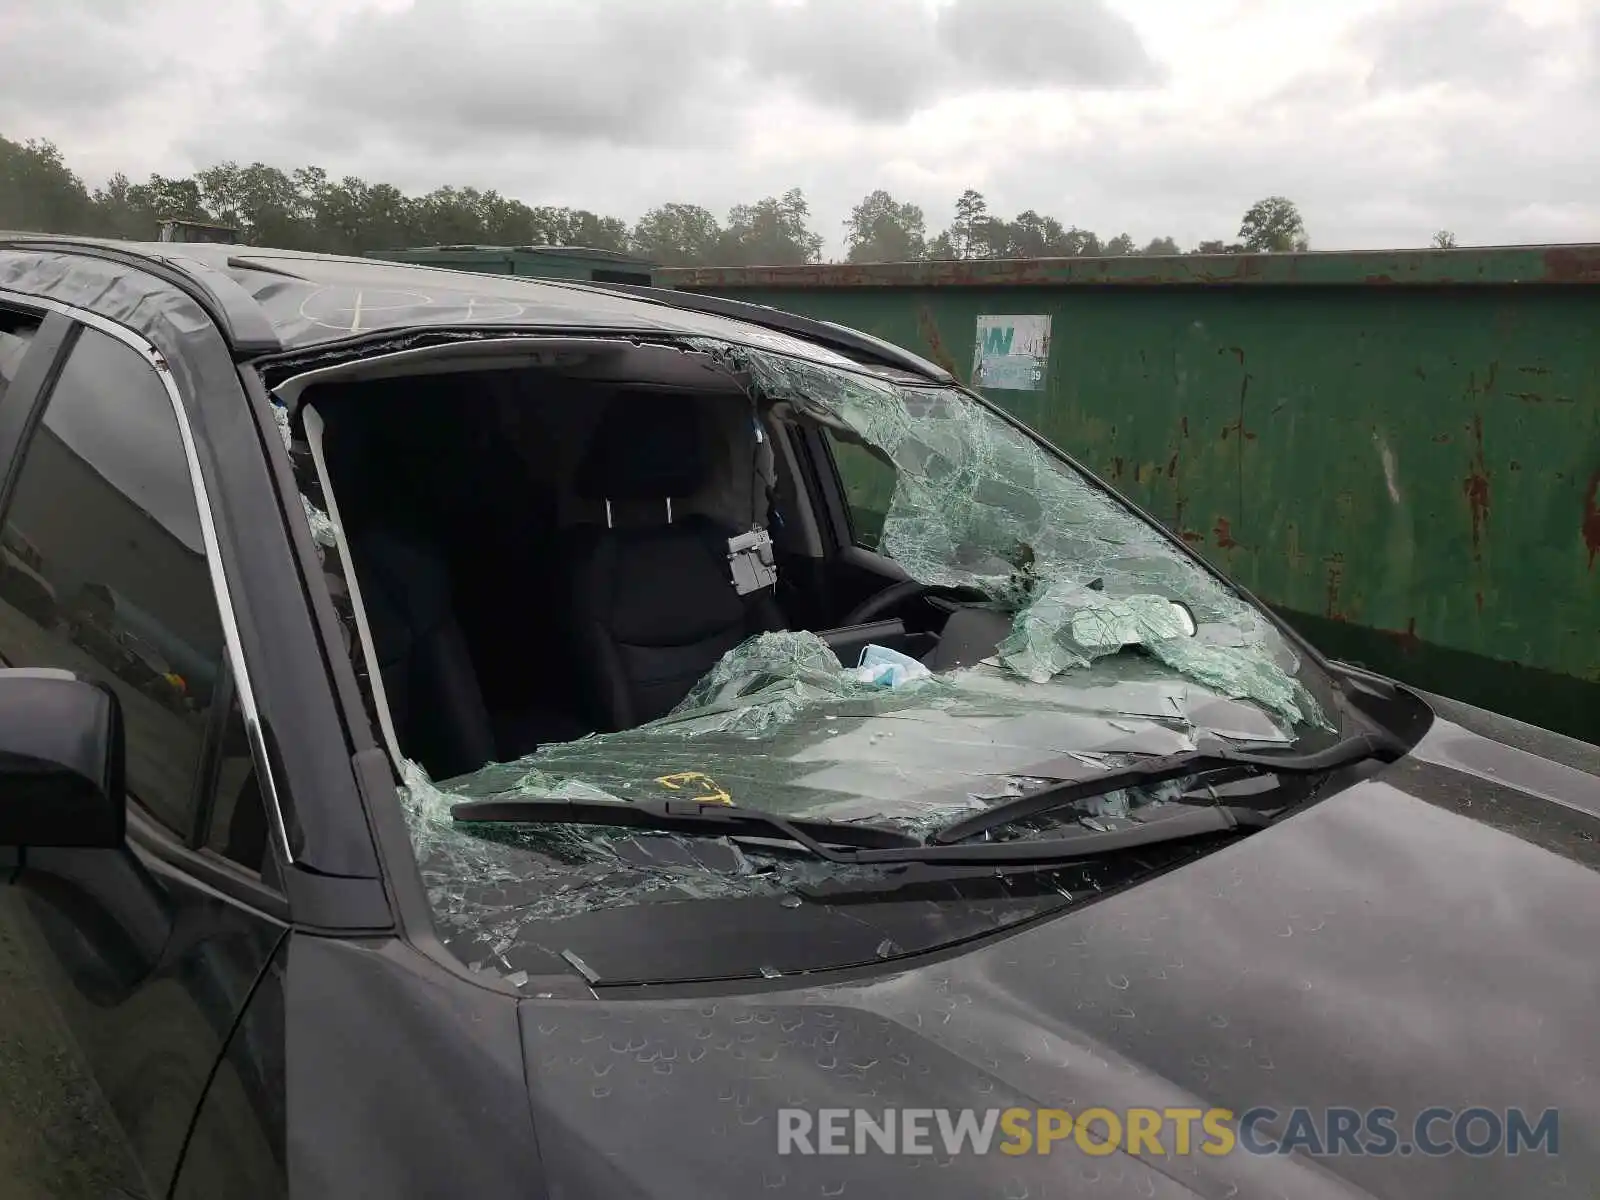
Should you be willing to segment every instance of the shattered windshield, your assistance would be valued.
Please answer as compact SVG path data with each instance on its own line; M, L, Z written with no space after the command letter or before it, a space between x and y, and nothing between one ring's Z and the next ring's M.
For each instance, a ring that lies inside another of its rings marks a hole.
M1299 660L1265 617L1143 522L1021 432L955 388L915 388L774 353L701 345L749 377L756 394L845 432L885 455L896 469L896 485L882 526L881 549L923 584L974 587L1016 613L1012 634L998 650L1001 664L1036 684L1137 643L1183 675L1232 697L1251 700L1291 723L1322 724L1326 718L1298 675ZM1174 601L1186 607L1200 626L1192 637Z
M650 901L786 895L799 883L842 868L707 840L568 825L460 823L450 805L468 799L640 801L682 799L834 821L870 822L921 835L972 812L1073 774L1121 768L1143 757L1193 751L1203 737L1280 747L1332 726L1291 646L1261 613L1096 485L958 388L901 383L842 362L695 338L686 344L731 372L766 419L817 425L895 468L877 548L923 585L962 590L1009 629L982 661L944 672L875 645L856 662L843 662L816 632L763 633L730 650L665 717L634 728L541 747L532 755L438 783L409 761L403 770L407 814L437 911L470 944L468 961L489 963L543 921ZM1090 823L1165 800L1171 785L1097 796L1063 818ZM307 514L319 545L332 542L333 522L308 500Z

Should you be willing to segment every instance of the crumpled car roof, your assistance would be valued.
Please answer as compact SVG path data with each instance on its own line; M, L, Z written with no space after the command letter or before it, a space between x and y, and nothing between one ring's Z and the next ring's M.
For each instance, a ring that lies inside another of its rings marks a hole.
M193 275L204 287L221 276L251 297L274 332L284 351L315 348L366 333L467 326L483 332L551 329L710 337L849 366L850 360L814 343L748 322L645 299L572 280L563 281L457 271L399 262L227 244L133 242L42 236L24 239L40 247L57 246L64 252L95 246L157 260ZM62 268L47 260L33 274L54 278ZM15 282L28 284L32 276L24 275Z

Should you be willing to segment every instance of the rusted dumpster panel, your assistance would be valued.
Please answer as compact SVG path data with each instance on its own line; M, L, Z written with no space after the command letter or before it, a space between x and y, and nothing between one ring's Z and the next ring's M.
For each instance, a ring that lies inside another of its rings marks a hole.
M936 360L1008 407L1142 505L1256 594L1286 612L1324 651L1561 730L1600 741L1600 246L1416 252L942 263L663 272L667 284L771 305L858 327Z

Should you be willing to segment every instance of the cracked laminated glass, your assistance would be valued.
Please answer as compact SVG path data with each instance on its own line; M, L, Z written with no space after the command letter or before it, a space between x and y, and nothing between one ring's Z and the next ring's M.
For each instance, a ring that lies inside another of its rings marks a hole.
M439 783L407 761L402 793L437 911L476 946L468 959L490 966L494 947L533 920L652 900L783 893L804 879L856 870L722 843L715 857L702 839L565 825L460 823L449 812L462 799L642 801L692 799L809 818L877 823L917 835L1052 781L1193 749L1205 738L1286 746L1304 733L1333 728L1292 646L1261 612L1095 483L959 388L904 382L821 355L687 338L685 347L720 364L742 385L764 419L821 427L844 453L881 468L871 485L875 548L923 585L965 592L970 603L1001 614L1006 632L983 660L957 669L910 675L893 687L838 658L823 639L806 631L761 634L728 652L666 717L636 728L543 747L528 757ZM1169 786L1115 792L1077 806L1062 819L1091 822L1167 798ZM327 516L308 506L314 530Z

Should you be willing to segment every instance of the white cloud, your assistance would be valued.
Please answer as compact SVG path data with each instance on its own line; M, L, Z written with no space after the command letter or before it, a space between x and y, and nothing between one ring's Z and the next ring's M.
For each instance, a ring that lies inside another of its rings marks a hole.
M500 139L538 137L554 142L603 141L628 146L683 140L698 107L730 103L728 54L731 44L725 0L681 0L675 5L642 0L547 0L539 4L507 4L484 0L430 0L400 11L371 10L354 15L326 43L308 47L281 40L267 60L269 74L281 81L281 132L300 131L312 146L326 133L409 137L432 150L461 140L487 148Z
M1165 78L1166 71L1151 58L1134 24L1100 0L1081 0L1067 5L1051 0L954 0L938 14L937 31L940 44L956 63L968 67L981 80L995 86L1055 85L1112 87L1154 84Z
M1365 23L1356 40L1371 56L1370 84L1378 91L1411 89L1436 85L1455 86L1479 93L1521 89L1560 56L1560 49L1524 16L1497 0L1425 0L1379 15Z
M64 0L46 7L18 6L0 13L0 44L5 50L5 69L0 71L0 113L39 118L53 112L73 121L92 119L97 109L127 103L138 90L154 85L174 64L171 51L156 44L141 54L129 20L131 12L126 2L94 4L81 0Z
M923 205L933 226L943 226L959 191L976 186L1006 215L1030 207L1106 235L1232 237L1244 208L1264 194L1288 194L1300 204L1317 248L1423 244L1441 226L1472 242L1599 239L1600 14L1589 0L1093 0L331 0L58 0L0 16L0 40L25 67L0 76L0 134L51 137L91 183L113 171L185 173L225 157L290 167L311 163L418 191L447 183L492 187L532 203L571 203L632 218L659 200L690 200L722 213L729 205L800 185L833 249L848 207L876 186Z
M807 0L803 3L771 7L747 3L736 10L737 44L747 63L751 83L773 78L793 87L813 103L872 121L901 120L939 100L983 87L1036 88L1118 88L1153 84L1163 76L1131 23L1101 0L950 0L933 6L920 0Z

